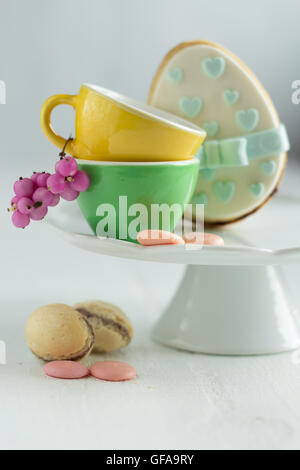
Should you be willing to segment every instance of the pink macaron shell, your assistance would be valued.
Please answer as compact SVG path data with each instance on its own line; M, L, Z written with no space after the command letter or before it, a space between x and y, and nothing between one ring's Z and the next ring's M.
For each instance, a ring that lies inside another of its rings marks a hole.
M220 246L224 246L224 242L223 238L215 234L210 233L192 232L184 235L183 238L186 244L194 244L209 245Z
M85 365L72 361L54 361L46 364L43 369L45 374L50 377L54 378L63 379L79 379L89 376L89 369Z
M146 246L167 245L171 244L176 245L181 245L185 244L184 240L179 236L173 233L167 231L159 230L145 230L138 233L137 240L141 245Z
M105 381L111 381L115 382L126 381L136 378L136 372L134 368L130 365L126 363L115 361L102 361L94 364L90 369L90 373L94 378Z

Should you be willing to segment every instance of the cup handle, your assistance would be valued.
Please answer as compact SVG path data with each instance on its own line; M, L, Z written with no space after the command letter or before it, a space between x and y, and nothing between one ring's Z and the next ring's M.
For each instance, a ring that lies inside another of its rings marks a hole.
M60 149L63 149L66 144L66 152L72 153L74 157L74 153L75 147L74 145L75 141L68 142L68 139L65 139L54 132L51 123L51 115L53 110L56 106L63 105L69 105L76 109L77 95L73 95L60 94L51 97L47 99L42 108L40 117L42 129L48 139L55 145Z

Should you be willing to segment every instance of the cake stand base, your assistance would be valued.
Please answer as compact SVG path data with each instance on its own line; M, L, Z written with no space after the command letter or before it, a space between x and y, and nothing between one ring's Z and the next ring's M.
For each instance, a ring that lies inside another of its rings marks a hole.
M252 355L277 353L297 349L300 345L300 329L296 311L291 302L285 280L280 267L268 266L188 266L183 280L166 312L157 324L153 332L153 339L167 346L194 352L221 355Z
M188 266L184 279L169 307L154 329L153 337L158 341L168 346L194 352L224 355L251 355L279 353L300 347L300 323L298 315L289 297L289 290L280 266L300 263L300 203L299 196L295 197L281 194L266 209L238 224L218 232L225 240L225 247L207 246L189 249L182 245L175 246L145 247L130 243L106 238L102 239L93 235L75 203L60 204L47 218L46 227L51 227L67 242L81 249L101 255L118 257L123 259L165 263L183 264Z

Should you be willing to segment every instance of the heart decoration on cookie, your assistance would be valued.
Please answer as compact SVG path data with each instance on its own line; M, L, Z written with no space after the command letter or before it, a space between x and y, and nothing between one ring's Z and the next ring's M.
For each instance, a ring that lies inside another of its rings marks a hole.
M275 161L271 160L267 161L265 161L261 162L260 166L261 170L265 175L270 176L274 173L276 169L276 165Z
M195 194L192 200L192 201L194 204L198 204L207 205L208 203L208 197L206 193L200 192L202 193L196 194Z
M186 97L182 97L180 100L180 108L183 113L188 117L192 119L198 116L198 115L201 111L203 106L203 102L202 98L198 97L191 97L193 98Z
M217 198L223 202L225 204L231 201L234 195L235 191L235 185L236 184L231 181L216 181L213 186L214 192Z
M183 78L183 72L182 68L177 67L173 69L171 69L168 73L168 78L171 82L178 83L182 82Z
M209 223L224 224L242 219L258 210L277 192L286 163L286 153L289 149L289 142L285 127L281 124L276 110L268 94L255 76L243 62L222 46L206 41L193 41L181 44L173 49L163 61L154 79L149 98L149 104L182 117L182 114L194 123L203 127L207 133L207 138L197 154L200 164L200 170L193 202L205 202L205 221ZM166 76L169 70L181 69L184 79L179 86L174 86Z
M263 193L265 189L265 185L262 183L255 183L250 185L250 190L252 194L256 197L260 197Z
M242 110L237 112L236 115L237 122L241 128L249 132L254 131L259 123L260 116L259 115L259 111L256 109L249 109L247 110Z
M226 67L226 63L223 57L217 57L213 58L209 58L205 59L202 63L203 68L207 76L214 79L219 79L224 73Z
M216 174L216 170L211 168L206 168L208 169L202 169L200 172L203 178L207 181L211 181L215 178Z
M219 123L216 121L210 121L212 122L208 122L204 123L203 127L206 132L207 132L208 136L213 137L218 133L219 129Z
M240 96L238 91L228 89L224 91L223 95L225 102L230 106L234 106L232 105L236 104L239 99L239 95Z

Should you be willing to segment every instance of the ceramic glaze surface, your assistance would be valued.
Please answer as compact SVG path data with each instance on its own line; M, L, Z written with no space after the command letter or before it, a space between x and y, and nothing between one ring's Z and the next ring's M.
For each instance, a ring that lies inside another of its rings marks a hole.
M192 251L183 246L165 246L144 248L140 246L122 241L95 237L79 209L76 203L62 204L47 216L46 222L49 226L54 228L66 241L79 247L96 253L125 258L166 263L189 264L212 266L252 266L300 264L300 200L295 196L286 194L280 195L266 207L265 211L261 211L240 223L231 225L218 230L208 230L221 236L225 242L225 247L206 246L202 247L193 247ZM192 231L192 222L186 225L186 232Z
M94 237L76 206L68 205L60 207L47 221L68 243L87 251L125 259L190 265L187 269L185 276L165 314L155 327L154 338L165 345L190 351L215 354L238 355L266 354L291 350L300 346L299 316L290 297L288 288L281 270L278 266L284 264L300 264L300 247L299 243L300 223L300 200L291 196L277 198L265 211L218 233L225 239L225 246L168 246L144 247L122 241Z
M184 211L184 205L189 203L195 188L200 163L195 159L187 162L164 164L108 165L85 163L78 161L79 169L84 171L89 175L91 183L89 189L85 192L81 193L78 199L78 204L94 233L105 236L99 232L99 223L106 215L106 209L105 214L99 215L99 205L108 204L115 208L116 218L116 236L127 241L136 241L128 230L128 235L124 234L121 225L127 229L131 223L139 215L138 206L135 206L134 214L130 212L134 205L142 204L147 210L148 215L145 227L140 227L139 231L147 229L163 229L173 231ZM170 207L177 203L180 210L169 220L161 220L158 226L154 226L151 217L151 208L153 204L160 205L165 204ZM124 202L120 203L120 196Z
M169 346L190 351L212 354L225 355L251 355L276 353L295 349L300 346L300 325L297 312L294 307L280 269L271 266L267 267L203 267L193 266L188 268L183 281L173 300L162 318L155 327L153 335L156 340Z
M52 130L50 123L52 110L58 105L65 104L72 106L76 112L76 139L67 145L66 152L78 158L87 160L140 161L169 161L191 159L201 145L206 135L204 131L196 126L176 117L154 109L147 105L134 106L134 102L124 97L122 103L118 94L111 92L112 99L108 93L101 92L101 88L83 84L78 95L74 96L68 95L57 95L48 99L44 104L41 114L41 124L44 132L51 142L62 149L66 141Z

